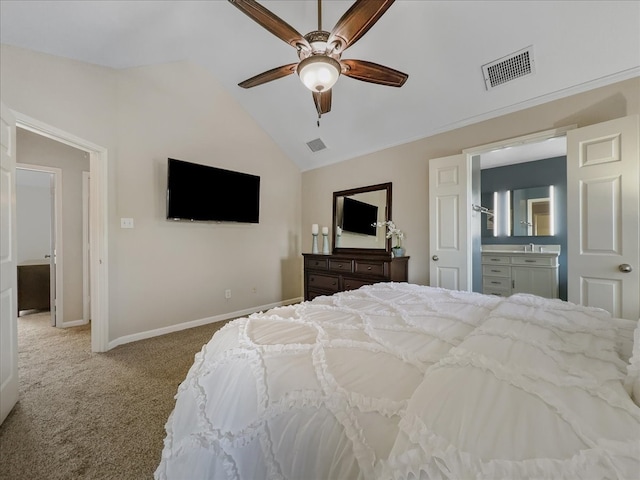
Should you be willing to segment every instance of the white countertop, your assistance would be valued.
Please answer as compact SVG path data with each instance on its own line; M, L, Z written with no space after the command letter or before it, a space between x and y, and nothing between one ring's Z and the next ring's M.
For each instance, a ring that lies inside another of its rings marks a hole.
M492 244L490 245L481 245L481 253L500 253L512 255L530 255L532 254L550 256L559 256L561 249L561 245L547 245L533 244L533 251L530 250L530 244L508 245Z

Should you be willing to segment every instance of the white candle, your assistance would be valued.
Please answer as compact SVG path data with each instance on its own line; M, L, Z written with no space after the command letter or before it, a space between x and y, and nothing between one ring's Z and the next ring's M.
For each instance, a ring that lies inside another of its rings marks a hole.
M312 234L317 236L319 228L318 224L313 224L312 227Z
M328 227L323 227L322 230L322 234L324 235L328 235Z

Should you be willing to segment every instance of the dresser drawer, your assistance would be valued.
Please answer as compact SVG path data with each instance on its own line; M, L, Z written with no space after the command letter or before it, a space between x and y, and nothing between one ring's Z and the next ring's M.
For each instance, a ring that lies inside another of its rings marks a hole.
M355 260L355 266L354 271L357 273L373 275L380 276L384 275L384 262L366 261L361 261Z
M305 268L319 269L326 270L328 269L328 259L326 258L305 258Z
M483 290L488 287L492 288L505 289L511 289L511 279L508 277L488 277L484 276L483 279Z
M511 262L515 265L538 266L556 266L556 257L545 257L535 256L528 257L526 255L522 256L513 256Z
M482 265L482 271L483 277L489 276L506 277L510 277L511 273L511 270L509 266L504 266L497 264L499 265Z
M511 257L507 256L497 255L482 255L482 264L510 264L510 261Z
M365 285L370 285L377 282L361 279L345 278L343 280L343 290L354 290L359 288Z
M329 260L329 269L333 271L348 272L352 272L352 260Z
M308 278L309 284L309 288L320 288L335 292L339 291L339 280L337 276L333 276L314 274L309 274Z

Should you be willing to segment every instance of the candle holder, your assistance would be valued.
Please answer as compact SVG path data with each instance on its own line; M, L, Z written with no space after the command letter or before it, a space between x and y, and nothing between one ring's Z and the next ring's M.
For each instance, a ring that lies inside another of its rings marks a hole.
M323 254L328 255L329 253L329 248L328 233L324 233L323 231Z
M313 239L312 240L312 253L314 254L318 254L318 235L319 234L315 233L313 234L312 235Z

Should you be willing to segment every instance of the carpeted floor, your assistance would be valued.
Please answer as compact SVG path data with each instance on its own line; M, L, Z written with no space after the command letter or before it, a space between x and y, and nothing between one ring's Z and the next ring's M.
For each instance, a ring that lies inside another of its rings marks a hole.
M151 479L160 459L165 434L164 425L174 406L174 396L180 382L184 379L196 353L225 322L221 322L120 346L106 353L90 353L90 326L59 329L49 326L50 317L47 311L18 318L20 395L18 404L0 427L0 479L24 480L121 479Z

